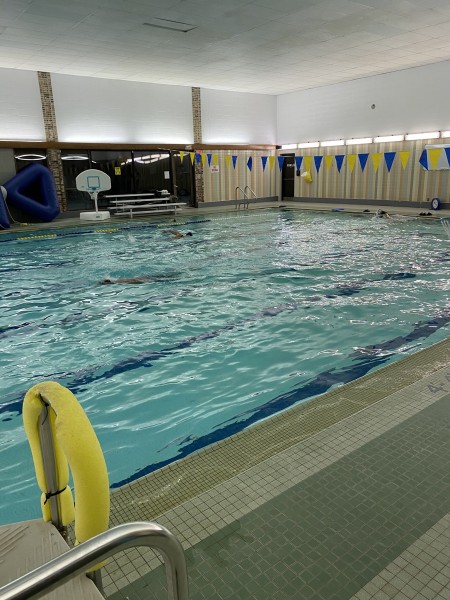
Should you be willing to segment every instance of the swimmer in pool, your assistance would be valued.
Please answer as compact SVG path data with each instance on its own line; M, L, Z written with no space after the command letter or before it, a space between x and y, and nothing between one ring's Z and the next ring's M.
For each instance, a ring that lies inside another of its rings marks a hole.
M379 208L376 212L375 216L378 218L384 218L389 219L391 218L389 214L385 211L380 209Z
M124 284L142 284L148 282L150 278L146 276L130 278L119 278L115 279L109 278L100 281L101 286L102 285L119 284L123 283Z
M163 233L167 233L173 235L175 239L176 238L182 238L188 236L192 236L193 234L192 232L188 232L185 234L182 233L178 231L172 230L164 230Z

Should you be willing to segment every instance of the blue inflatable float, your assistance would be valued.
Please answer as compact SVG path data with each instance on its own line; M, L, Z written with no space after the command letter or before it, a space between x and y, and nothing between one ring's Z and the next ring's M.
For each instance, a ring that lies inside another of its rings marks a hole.
M52 173L47 167L36 163L27 166L3 185L7 192L7 198L8 206L18 208L22 210L28 215L41 221L48 222L52 221L60 212L57 194ZM4 228L9 228L10 224L5 205L4 199L0 198L0 226Z

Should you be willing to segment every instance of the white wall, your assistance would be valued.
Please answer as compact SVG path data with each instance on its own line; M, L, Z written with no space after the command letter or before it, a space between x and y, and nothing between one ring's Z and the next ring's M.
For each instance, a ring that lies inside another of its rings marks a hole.
M276 107L277 103L276 96L233 92L205 89L201 88L202 121L202 135L203 143L212 144L276 144Z
M45 132L40 98L40 94L37 73L33 71L24 71L0 68L0 74L1 88L0 97L0 140L22 140L39 141L45 140Z
M277 143L282 144L306 141L328 140L416 132L424 132L450 129L450 60L439 63L314 89L277 96ZM376 105L376 109L371 109L372 104Z
M193 142L191 87L173 86L55 74L51 75L59 141L64 142L137 143L183 143L188 144Z

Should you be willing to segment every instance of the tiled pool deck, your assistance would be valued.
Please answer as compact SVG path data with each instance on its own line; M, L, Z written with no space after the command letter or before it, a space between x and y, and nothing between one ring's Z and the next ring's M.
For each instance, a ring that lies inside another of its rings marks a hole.
M112 493L112 525L132 520L153 520L169 528L178 537L186 551L192 599L254 599L297 598L343 600L377 598L416 599L450 598L450 431L450 339L296 407ZM164 570L158 557L150 550L136 549L117 555L104 571L105 592L114 599L166 598Z

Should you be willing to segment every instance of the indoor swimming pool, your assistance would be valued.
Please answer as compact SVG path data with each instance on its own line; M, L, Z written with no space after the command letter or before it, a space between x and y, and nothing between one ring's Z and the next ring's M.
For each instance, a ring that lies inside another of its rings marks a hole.
M385 220L362 214L300 212L295 210L271 209L201 217L188 223L175 222L110 224L102 227L51 230L0 237L1 306L0 319L2 400L0 440L1 476L0 522L11 522L40 516L39 492L21 418L21 404L25 391L42 380L55 380L69 388L83 405L96 431L104 451L112 487L118 487L280 411L350 381L447 337L450 323L450 242L438 220L397 218ZM104 278L147 278L141 285L99 285ZM164 232L168 227L193 236L176 239Z

